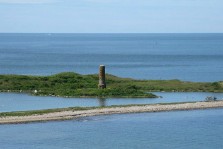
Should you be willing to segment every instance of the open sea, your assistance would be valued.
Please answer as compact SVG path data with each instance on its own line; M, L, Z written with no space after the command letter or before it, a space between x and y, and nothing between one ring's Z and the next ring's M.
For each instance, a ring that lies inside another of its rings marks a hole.
M67 71L85 74L93 74L98 73L98 66L102 64L106 65L106 72L117 76L138 79L162 79L164 80L175 79L186 81L206 82L223 81L223 34L0 34L0 74L17 74L40 75L49 75ZM184 149L191 148L214 149L223 148L223 118L223 109L212 109L210 110L178 111L171 112L128 114L89 117L76 120L53 122L9 125L0 125L0 148L5 149L40 149L44 148L51 149L70 149L74 148L83 149L93 148L94 149L112 149L116 148L125 149L147 148ZM71 99L47 97L35 97L24 94L0 93L0 112L51 108L75 106L102 106L132 104L138 104L168 102L201 101L207 96L215 96L223 100L223 93L156 93L164 98L150 99L83 99L75 98Z
M223 80L223 34L0 34L0 74L19 74L42 75L49 75L62 72L69 71L85 74L93 74L98 72L98 68L100 64L106 65L106 71L111 74L123 77L127 77L139 79L176 79L190 81L201 81L210 82Z

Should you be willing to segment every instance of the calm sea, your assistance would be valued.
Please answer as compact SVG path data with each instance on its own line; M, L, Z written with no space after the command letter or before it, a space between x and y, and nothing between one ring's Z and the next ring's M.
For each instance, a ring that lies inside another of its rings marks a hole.
M51 109L55 108L78 107L85 107L100 106L98 107L117 105L143 104L169 103L174 102L185 102L200 101L204 101L206 97L210 96L215 97L219 100L223 100L223 93L218 93L198 92L153 92L158 96L162 96L162 98L110 98L106 99L88 98L69 98L55 97L33 96L25 94L13 93L0 93L0 112L22 111L33 110Z
M98 73L98 66L101 64L105 64L107 68L107 72L118 76L135 78L140 79L177 79L189 81L218 81L223 80L223 34L0 34L0 74L20 74L43 75L48 75L68 71L72 71L84 74Z
M139 79L176 79L190 81L203 81L207 82L223 80L223 34L0 34L0 74L14 74L47 75L68 71L77 72L83 74L90 74L98 72L98 65L104 64L108 73L123 77L129 77ZM38 123L13 125L0 125L0 148L7 149L40 149L44 148L51 149L68 149L75 148L86 149L90 148L101 149L111 149L115 148L124 149L149 148L154 149L158 148L175 149L201 148L204 149L223 148L222 136L223 128L223 109L184 111L172 112L128 114L92 117L76 120L57 122ZM32 97L22 94L16 94L0 93L0 111L11 111L49 108L73 106L99 106L119 104L137 104L162 102L197 101L203 100L207 96L215 96L222 98L223 94L201 93L156 93L164 97L159 99L108 99L104 100L96 99L70 99L46 97Z
M222 135L223 129L223 109L215 109L213 110L182 111L174 112L148 113L136 114L126 114L106 116L92 117L76 120L57 122L38 123L13 125L0 125L0 144L2 149L223 149Z

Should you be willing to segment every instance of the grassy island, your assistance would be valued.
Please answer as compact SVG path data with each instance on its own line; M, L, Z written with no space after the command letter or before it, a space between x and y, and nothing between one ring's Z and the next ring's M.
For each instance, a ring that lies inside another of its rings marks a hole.
M78 97L109 97L146 98L154 98L158 96L147 92L161 91L173 92L223 92L223 82L188 82L176 80L138 80L127 78L122 78L107 74L106 75L107 89L98 89L98 74L88 75L83 75L71 72L66 72L58 74L49 76L38 76L16 75L0 75L0 92L23 92L30 93L35 95L48 96Z

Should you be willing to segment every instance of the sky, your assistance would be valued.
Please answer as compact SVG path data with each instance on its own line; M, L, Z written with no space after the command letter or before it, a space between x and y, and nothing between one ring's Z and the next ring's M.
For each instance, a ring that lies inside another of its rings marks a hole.
M223 33L223 0L0 0L0 33Z

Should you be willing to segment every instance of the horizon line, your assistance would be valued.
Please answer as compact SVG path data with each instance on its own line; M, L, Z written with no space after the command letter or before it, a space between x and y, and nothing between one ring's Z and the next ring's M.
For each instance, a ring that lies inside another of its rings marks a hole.
M88 32L90 33L82 32L0 32L0 34L223 34L223 32L187 32L189 33L183 32L165 32L161 33L157 32L144 32L146 33L138 32L113 32L115 33L111 32L103 32L105 33L97 32Z

